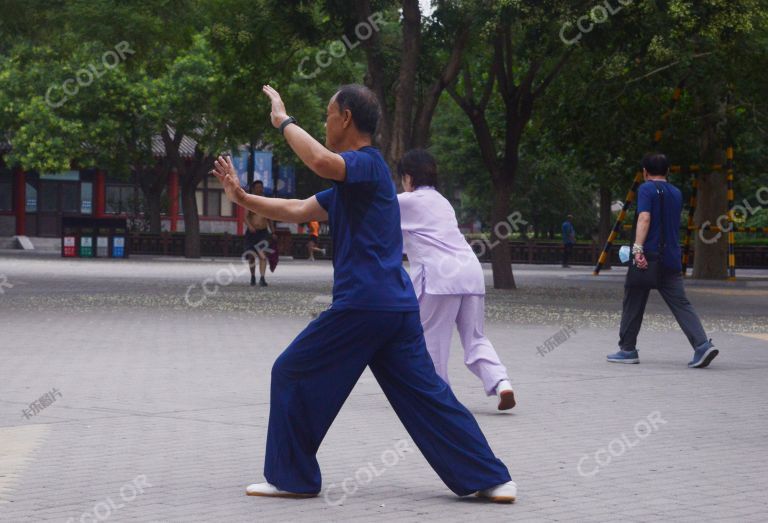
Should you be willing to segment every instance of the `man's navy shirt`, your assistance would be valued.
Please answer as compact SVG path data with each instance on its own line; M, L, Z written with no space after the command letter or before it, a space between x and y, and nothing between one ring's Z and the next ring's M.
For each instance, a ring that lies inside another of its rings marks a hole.
M565 221L562 225L562 237L563 243L568 244L574 244L575 230L571 222Z
M410 279L402 265L402 234L400 226L400 214L396 191L386 163L378 150L370 145L357 150L340 153L346 163L346 179L342 182L334 182L333 188L317 193L316 197L321 206L328 212L333 244L334 279L332 308L390 311L417 311L419 307Z
M637 213L650 212L651 221L647 237L644 243L644 251L658 253L659 249L661 224L661 209L660 196L657 192L655 183L664 191L664 212L665 248L660 259L665 269L672 272L682 272L681 257L681 252L679 244L679 230L682 207L682 195L679 189L670 183L658 181L654 182L649 181L642 184L638 189Z

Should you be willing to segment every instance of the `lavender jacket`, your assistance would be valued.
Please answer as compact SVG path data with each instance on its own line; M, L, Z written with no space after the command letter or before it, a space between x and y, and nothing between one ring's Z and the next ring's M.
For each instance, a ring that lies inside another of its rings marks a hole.
M454 210L450 203L433 187L419 187L414 192L398 194L404 249L410 263L410 274L417 297L424 293L436 295L485 295L485 284L482 268L473 250L459 230Z

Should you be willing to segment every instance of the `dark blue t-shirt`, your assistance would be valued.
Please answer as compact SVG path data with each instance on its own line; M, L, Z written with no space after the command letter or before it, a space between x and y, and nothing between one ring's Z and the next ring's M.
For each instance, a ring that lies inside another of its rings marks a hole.
M680 218L682 210L682 194L678 188L668 182L653 182L649 181L642 184L638 189L637 212L651 212L651 221L648 234L644 243L644 251L658 253L659 249L661 222L660 214L661 210L660 196L657 192L655 183L664 191L664 211L665 249L661 257L661 263L669 272L682 272L681 257L681 252L679 244L679 234Z
M411 281L402 264L402 234L400 226L400 214L396 191L387 165L379 151L371 145L356 151L341 152L346 164L346 179L342 182L334 182L334 187L316 194L317 201L328 212L333 244L334 279L332 308L390 311L417 311L419 307Z
M575 230L571 222L565 221L562 225L562 237L563 243L568 244L573 244L575 236Z

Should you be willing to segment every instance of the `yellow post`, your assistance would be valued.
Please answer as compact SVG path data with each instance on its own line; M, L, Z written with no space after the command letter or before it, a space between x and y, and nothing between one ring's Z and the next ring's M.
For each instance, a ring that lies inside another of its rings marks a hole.
M728 269L729 273L728 280L732 281L736 279L735 268L735 246L734 217L733 211L734 201L734 173L733 162L734 154L733 147L728 147L726 151L726 157L728 200L728 219L729 223L728 244Z
M643 180L642 172L638 172L635 177L632 185L626 197L621 211L607 240L605 245L602 250L595 268L592 275L597 276L602 268L606 261L613 243L618 235L621 228L626 217L627 211L631 205L635 198L636 192L638 187Z

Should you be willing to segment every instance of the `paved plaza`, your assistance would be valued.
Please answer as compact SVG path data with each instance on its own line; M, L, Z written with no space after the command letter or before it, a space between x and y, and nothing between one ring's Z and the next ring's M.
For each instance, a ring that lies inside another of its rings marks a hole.
M657 293L652 296L639 343L641 365L610 365L604 356L616 349L623 269L614 269L594 279L588 267L515 266L516 292L488 290L486 331L510 372L519 406L501 414L463 363L456 335L450 373L455 394L473 412L492 446L520 487L515 505L494 505L472 497L458 498L447 489L418 452L369 371L365 372L330 430L318 454L325 489L319 498L299 501L246 497L245 485L262 480L272 362L309 321L329 304L333 271L329 262L282 261L264 289L250 287L239 260L193 260L134 257L128 260L70 260L7 252L0 253L0 521L160 521L164 522L345 521L767 521L768 512L768 272L740 271L737 283L689 281L689 296L721 354L709 369L691 370L685 366L693 353Z

